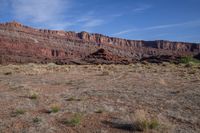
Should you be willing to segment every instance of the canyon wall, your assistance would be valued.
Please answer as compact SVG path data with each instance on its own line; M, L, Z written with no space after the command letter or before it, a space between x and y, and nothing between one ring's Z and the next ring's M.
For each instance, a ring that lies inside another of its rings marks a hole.
M16 22L0 24L0 64L17 63L46 63L53 62L59 64L76 64L101 63L115 63L120 64L131 63L137 61L141 59L150 57L155 56L171 56L175 57L188 56L197 56L200 52L200 44L180 42L163 41L163 40L154 41L130 40L123 39L105 36L100 34L92 34L85 32L80 32L80 33L60 31L50 30L37 29L26 26Z

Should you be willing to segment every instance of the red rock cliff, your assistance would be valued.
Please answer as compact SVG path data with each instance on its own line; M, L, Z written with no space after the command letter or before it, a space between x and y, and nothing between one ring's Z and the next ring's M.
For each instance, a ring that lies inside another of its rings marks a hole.
M136 41L110 37L99 34L92 34L85 32L77 33L73 32L57 31L50 30L36 29L26 26L16 22L0 24L0 63L27 63L31 62L38 63L43 63L54 62L60 64L67 64L76 62L80 62L82 64L86 63L92 57L94 61L100 56L93 56L99 49L103 49L107 52L101 53L101 60L98 59L100 64L101 63L109 62L114 63L122 63L126 62L130 63L141 58L146 57L157 56L162 55L177 56L175 57L190 55L195 56L200 53L200 45L193 43L178 42L162 41L144 41L140 40ZM104 57L102 59L102 55L106 56Z

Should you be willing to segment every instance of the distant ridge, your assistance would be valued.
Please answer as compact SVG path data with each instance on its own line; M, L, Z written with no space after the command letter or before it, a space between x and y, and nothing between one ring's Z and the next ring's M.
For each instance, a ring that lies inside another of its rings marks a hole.
M167 57L178 58L182 56L193 56L198 57L200 50L200 45L196 43L178 42L167 41L161 40L154 41L132 40L123 39L105 36L104 35L84 32L77 33L71 31L69 32L52 30L38 29L32 28L19 23L15 21L12 22L0 24L0 64L19 63L46 63L53 62L59 64L89 64L93 63L104 64L124 64L133 63L141 60L145 58L154 57Z

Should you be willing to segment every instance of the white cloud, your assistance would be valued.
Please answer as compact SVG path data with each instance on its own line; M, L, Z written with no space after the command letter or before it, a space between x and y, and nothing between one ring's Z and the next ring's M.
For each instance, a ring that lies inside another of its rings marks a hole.
M79 26L80 24L82 28L85 29L96 27L101 25L105 23L105 21L103 19L95 17L97 16L95 11L90 11L88 12L84 15L78 16L78 18L76 18L75 23L79 24Z
M191 21L180 23L172 24L162 25L152 26L144 28L132 29L125 30L112 34L113 35L122 35L127 34L132 32L147 31L151 30L164 29L168 28L181 27L189 27L200 26L200 20L193 20L195 21Z
M87 13L80 12L74 16L71 10L68 9L73 8L73 5L76 5L76 3L72 3L72 0L10 0L12 8L12 12L17 20L24 22L30 22L37 25L41 28L40 26L47 28L59 30L62 30L70 27L75 25L84 29L92 28L98 26L102 25L104 23L104 19L96 18L96 12L92 10L87 12ZM72 17L67 17L70 15Z
M63 21L63 16L67 9L70 8L70 1L68 0L12 0L11 2L13 10L13 13L18 20L27 21L29 21L35 23L43 23L51 27L51 28L55 27L52 25L54 25L59 28L59 26L64 27L65 27L64 23L61 24L56 22L60 22ZM67 27L70 24L66 24Z
M133 12L142 12L151 8L152 8L152 5L143 4L143 5L138 6L137 8L133 9Z
M195 26L200 25L200 20L194 20L196 21L191 21L180 23L173 24L161 25L149 27L142 29L145 30L152 30L159 29L170 28L177 27L188 26L186 27L191 26Z
M129 33L133 31L133 29L129 30L125 30L112 34L112 35L116 36L117 35L121 35Z
M105 22L103 20L99 19L92 19L88 21L84 24L84 27L95 27L103 24Z

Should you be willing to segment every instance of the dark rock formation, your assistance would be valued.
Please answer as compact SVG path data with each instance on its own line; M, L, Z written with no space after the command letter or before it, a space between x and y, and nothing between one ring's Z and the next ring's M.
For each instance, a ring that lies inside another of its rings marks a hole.
M161 55L157 56L145 57L140 60L142 62L157 63L157 64L165 62L169 62L178 64L180 61L180 57L173 56L169 55Z
M133 61L127 58L124 58L117 55L113 55L112 52L107 51L103 49L100 49L95 52L86 57L84 60L90 63L95 64L103 64L101 63L106 64L128 64L129 62L133 62Z
M76 63L80 64L95 63L104 63L108 64L113 63L118 63L122 64L131 63L144 58L166 56L180 57L183 56L197 56L200 52L200 45L193 43L178 42L162 41L144 41L140 40L136 41L117 38L105 36L100 34L92 34L85 32L77 33L73 32L57 31L51 30L35 29L21 24L16 22L0 24L0 63L4 64L13 63L46 63L53 62L59 64L71 64Z

